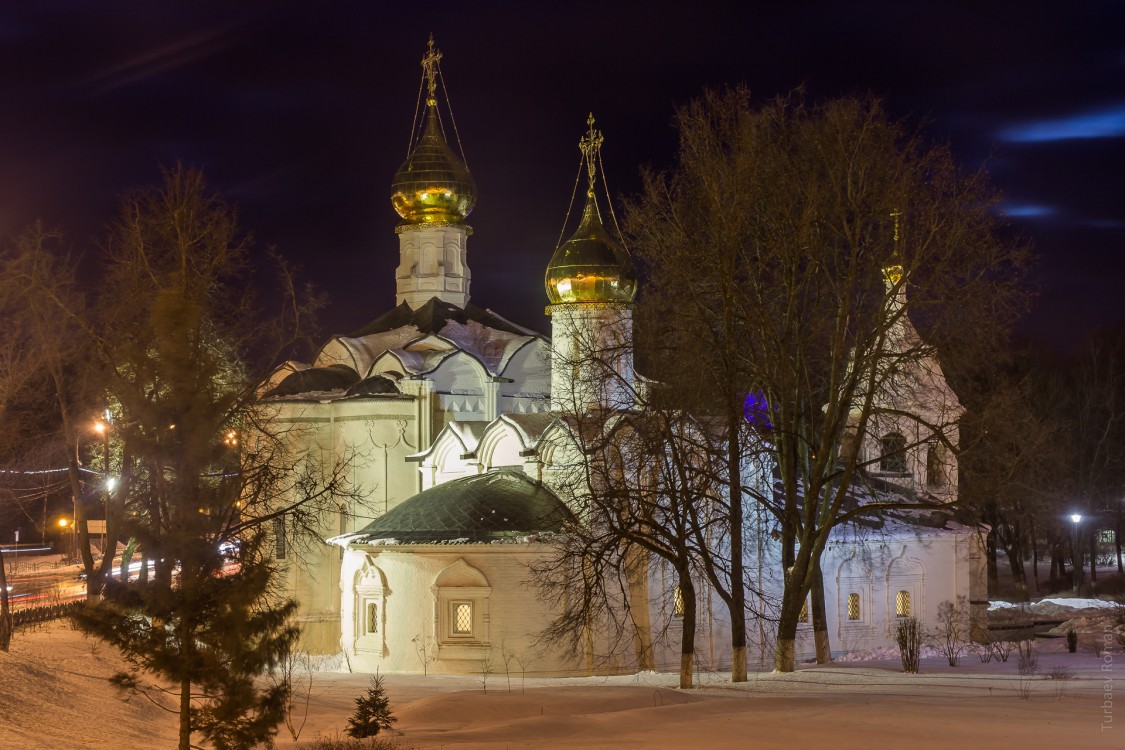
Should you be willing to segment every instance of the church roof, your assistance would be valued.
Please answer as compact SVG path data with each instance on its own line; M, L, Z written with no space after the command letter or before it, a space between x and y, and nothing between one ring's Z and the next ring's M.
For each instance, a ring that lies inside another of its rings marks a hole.
M391 331L412 325L422 334L440 334L450 321L464 325L472 321L492 329L522 336L539 336L536 332L511 322L493 312L470 303L464 309L434 297L417 309L413 309L405 302L375 319L349 335L349 338L360 338Z
M361 379L354 369L342 364L334 364L326 367L320 367L298 370L284 377L275 387L263 394L263 398L275 398L315 392L326 392L349 388Z
M453 480L428 489L407 500L357 532L329 540L341 544L490 543L508 541L523 541L538 534L559 532L572 515L568 508L546 487L518 470L498 469L480 475Z

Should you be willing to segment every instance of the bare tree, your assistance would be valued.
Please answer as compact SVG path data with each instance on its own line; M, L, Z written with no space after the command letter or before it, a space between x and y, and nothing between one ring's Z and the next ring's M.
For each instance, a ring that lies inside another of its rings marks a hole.
M802 606L816 582L821 556L833 529L860 517L899 507L931 507L946 498L918 496L913 490L857 504L854 489L871 472L907 475L902 469L932 448L955 456L961 408L944 385L943 367L957 383L971 383L968 375L1002 340L1004 326L1024 304L1018 278L1027 258L1024 248L999 240L990 208L995 200L983 175L964 175L945 148L932 147L887 116L876 99L841 99L810 107L799 94L754 108L745 89L709 93L677 112L680 146L677 163L666 173L649 173L628 221L633 250L649 273L646 301L665 313L647 317L676 346L657 361L688 358L717 373L707 380L685 368L661 368L683 398L702 397L694 413L719 413L730 426L746 394L759 394L777 482L764 490L732 484L744 497L770 508L780 523L784 587L778 625L775 669L793 670L795 631ZM727 450L732 463L747 452L733 447Z

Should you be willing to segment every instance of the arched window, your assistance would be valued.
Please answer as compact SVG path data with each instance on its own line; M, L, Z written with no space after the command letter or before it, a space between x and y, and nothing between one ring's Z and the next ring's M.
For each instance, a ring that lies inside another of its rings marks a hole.
M850 621L860 621L861 619L860 597L859 593L849 593L847 599L847 619Z
M854 430L848 429L842 434L839 451L839 461L845 464L850 463L853 459L857 459L860 442L857 434Z
M435 618L439 658L480 658L480 649L488 646L489 598L492 591L483 573L460 558L437 575L432 591L435 596Z
M901 618L906 618L911 616L911 596L909 591L905 590L900 590L896 593L895 602L895 609L896 617Z
M935 444L929 446L927 450L926 463L926 484L932 486L943 486L947 484L948 480L945 470L943 451L941 446Z
M881 438L880 442L882 455L880 463L880 471L891 473L907 473L906 454L905 455L906 443L904 436L899 433L889 433Z
M380 657L384 654L385 646L384 634L386 619L386 606L387 586L385 574L368 558L356 574L354 586L355 606L355 618L354 627L356 651L371 652Z
M682 618L684 616L685 608L683 594L681 587L677 585L673 591L673 616Z
M277 560L284 560L287 556L287 541L284 516L278 516L273 519L273 558Z

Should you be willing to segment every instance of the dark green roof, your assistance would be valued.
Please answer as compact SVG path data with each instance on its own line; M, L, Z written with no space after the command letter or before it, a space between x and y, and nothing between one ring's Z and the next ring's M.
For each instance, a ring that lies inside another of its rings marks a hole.
M440 543L447 542L476 543L509 540L547 532L558 532L572 515L568 508L549 490L520 471L512 469L498 469L480 475L449 481L422 492L404 502L348 538L349 543L367 543L393 539L400 543Z
M413 309L405 302L348 335L355 338L393 330L408 325L415 325L423 334L438 334L450 320L464 325L473 320L486 327L516 335L533 335L533 332L515 325L489 310L481 308L471 303L462 308L434 297L417 309Z

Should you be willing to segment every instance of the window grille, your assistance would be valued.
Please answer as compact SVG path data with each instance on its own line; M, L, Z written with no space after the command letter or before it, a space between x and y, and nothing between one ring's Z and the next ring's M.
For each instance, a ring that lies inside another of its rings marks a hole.
M903 618L911 617L911 593L905 590L901 590L896 593L895 605L896 617Z
M943 486L949 483L945 474L945 469L942 451L940 447L936 445L930 445L927 450L926 481L929 486Z
M367 626L365 631L369 634L373 634L378 632L378 606L376 601L369 601L367 604L366 619Z
M286 537L284 521L284 517L277 517L273 519L273 526L274 558L280 560L286 559L287 553Z
M905 451L906 447L906 439L900 433L890 433L881 438L880 442L882 454L880 461L880 470L889 473L907 473L907 467Z
M801 623L809 623L809 603L807 599L803 603L799 615L798 621Z
M466 602L460 602L453 605L453 633L456 635L472 635L473 611L472 603Z
M859 593L849 593L847 600L847 617L849 621L858 621L861 619L860 598Z
M673 592L673 615L676 617L684 617L684 601L682 591L680 587L676 586Z

